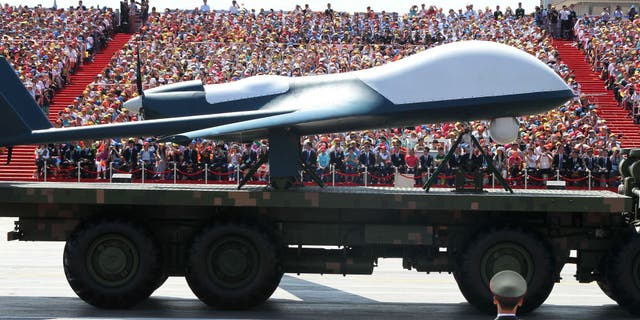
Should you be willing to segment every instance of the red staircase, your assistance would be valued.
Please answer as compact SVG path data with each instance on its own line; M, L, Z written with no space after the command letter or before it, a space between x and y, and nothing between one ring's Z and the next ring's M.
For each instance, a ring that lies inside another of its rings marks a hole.
M612 133L622 134L621 143L623 147L640 147L640 125L634 124L631 118L623 108L618 105L612 91L606 89L603 81L599 78L599 74L591 70L591 65L585 61L585 55L576 47L574 42L570 41L555 40L554 45L558 52L562 60L574 73L576 79L581 86L582 93L590 96L592 101L597 101L599 114L601 118L605 119L608 127Z
M59 112L72 103L76 97L81 96L87 85L93 81L95 76L101 72L107 65L111 59L114 53L121 49L125 43L129 40L131 35L119 33L115 35L102 52L95 55L92 63L85 64L79 68L78 72L71 76L70 83L56 94L50 108L48 117L50 121L55 121ZM10 165L3 165L7 155L2 156L2 164L0 164L0 180L7 181L17 181L34 180L33 176L36 169L35 160L35 146L15 146L13 152L12 160Z

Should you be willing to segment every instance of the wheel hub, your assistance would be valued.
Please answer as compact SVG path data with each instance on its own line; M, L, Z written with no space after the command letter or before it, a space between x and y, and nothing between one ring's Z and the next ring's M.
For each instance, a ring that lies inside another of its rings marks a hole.
M484 282L488 284L492 276L498 272L505 270L510 270L520 273L528 282L532 279L534 269L533 260L528 251L518 244L512 243L501 243L492 247L486 251L482 258L481 267L481 274Z
M220 271L232 277L236 277L242 274L247 267L248 262L247 258L243 252L233 249L223 251L217 260L217 263L219 266Z
M100 269L110 274L117 274L123 271L126 267L126 253L120 248L108 247L104 248L102 252L98 253L98 257L97 261L99 265Z
M209 267L209 274L212 281L221 286L228 288L237 288L241 287L250 281L257 274L259 257L255 248L248 240L238 237L226 237L215 242L211 247L209 251L208 263Z
M87 262L88 270L93 279L103 286L110 287L118 287L127 283L135 274L138 268L139 262L138 251L131 241L121 235L111 234L102 236L94 240L87 253Z

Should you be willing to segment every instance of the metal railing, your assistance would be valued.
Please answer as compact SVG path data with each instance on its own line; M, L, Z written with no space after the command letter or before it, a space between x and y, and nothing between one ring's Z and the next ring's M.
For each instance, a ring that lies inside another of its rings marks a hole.
M38 180L46 182L64 181L69 182L106 182L113 183L113 177L115 173L122 173L131 174L131 183L169 183L176 184L180 183L199 184L233 184L238 185L243 175L243 170L239 170L236 166L226 167L205 165L201 167L197 166L187 167L174 162L169 162L167 166L160 170L155 166L149 166L142 162L133 168L121 167L115 167L113 162L104 170L98 170L94 167L85 163L78 165L60 168L49 164L46 170L41 170ZM400 186L421 187L432 175L432 168L418 172L402 172L395 167L377 167L371 169L365 166L347 167L343 170L339 170L333 165L317 171L319 177L326 184L332 186ZM506 174L503 178L513 187L523 189L539 189L545 187L547 181L564 182L567 187L587 190L617 187L620 180L619 175L606 172L594 172L587 170L563 175L560 170L544 170L524 169ZM435 187L454 187L455 176L453 172L448 171L439 175ZM251 177L250 184L265 184L269 182L268 166ZM485 173L483 177L483 184L485 188L502 188L494 174ZM300 180L305 184L313 184L311 177L300 170ZM473 177L467 176L467 181L471 181ZM407 183L412 179L414 183Z

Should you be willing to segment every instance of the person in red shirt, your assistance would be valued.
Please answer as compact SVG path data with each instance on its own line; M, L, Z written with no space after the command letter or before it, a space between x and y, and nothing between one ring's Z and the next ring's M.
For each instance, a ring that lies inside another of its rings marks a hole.
M405 157L405 161L407 168L407 174L413 174L414 176L415 184L420 186L421 182L421 178L420 173L417 169L418 169L419 158L416 156L414 148L410 148L408 153Z
M507 163L509 170L509 178L513 178L517 177L520 173L522 166L523 160L519 153L520 152L513 152L509 158L508 157ZM513 184L516 185L516 181L513 181Z
M415 154L415 149L411 148L408 153L405 157L405 161L407 168L407 172L408 174L413 173L415 173L418 166L418 158Z

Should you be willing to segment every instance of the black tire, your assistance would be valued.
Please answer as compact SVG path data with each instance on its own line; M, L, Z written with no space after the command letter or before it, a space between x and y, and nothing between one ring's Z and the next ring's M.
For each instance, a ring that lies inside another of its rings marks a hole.
M616 298L611 291L609 282L606 280L598 280L597 283L600 289L610 298L615 301L617 300Z
M155 285L154 286L154 292L162 286L167 280L169 276L168 274L164 273L162 273L161 276L159 276Z
M599 267L599 271L600 277L596 282L599 287L602 291L606 295L612 300L617 301L617 299L611 291L610 284L607 278L608 268L609 268L608 263L611 258L611 254L609 253L603 257Z
M260 304L267 300L277 288L282 276L282 270L274 243L266 234L255 227L237 223L223 223L218 225L214 224L207 227L197 235L190 249L185 276L190 288L199 299L210 306L223 309L246 309Z
M628 159L622 159L619 164L618 168L621 176L622 178L629 177L631 176L630 167L633 162L631 161L633 160L626 158Z
M634 315L640 315L640 236L634 235L611 252L608 261L605 277L611 294L619 305Z
M554 283L554 260L550 250L541 239L533 234L520 229L506 228L502 229L495 229L489 232L479 234L462 253L457 260L457 264L454 276L462 293L468 302L480 310L495 315L496 309L489 287L489 281L494 274L503 270L512 270L518 272L527 280L528 288L522 307L518 309L519 314L529 312L540 306L546 299L552 290Z
M142 226L122 219L112 219L104 218L83 223L72 233L65 245L63 264L66 277L71 287L78 296L86 302L99 308L114 309L128 308L149 297L155 289L161 274L160 252L154 240Z

